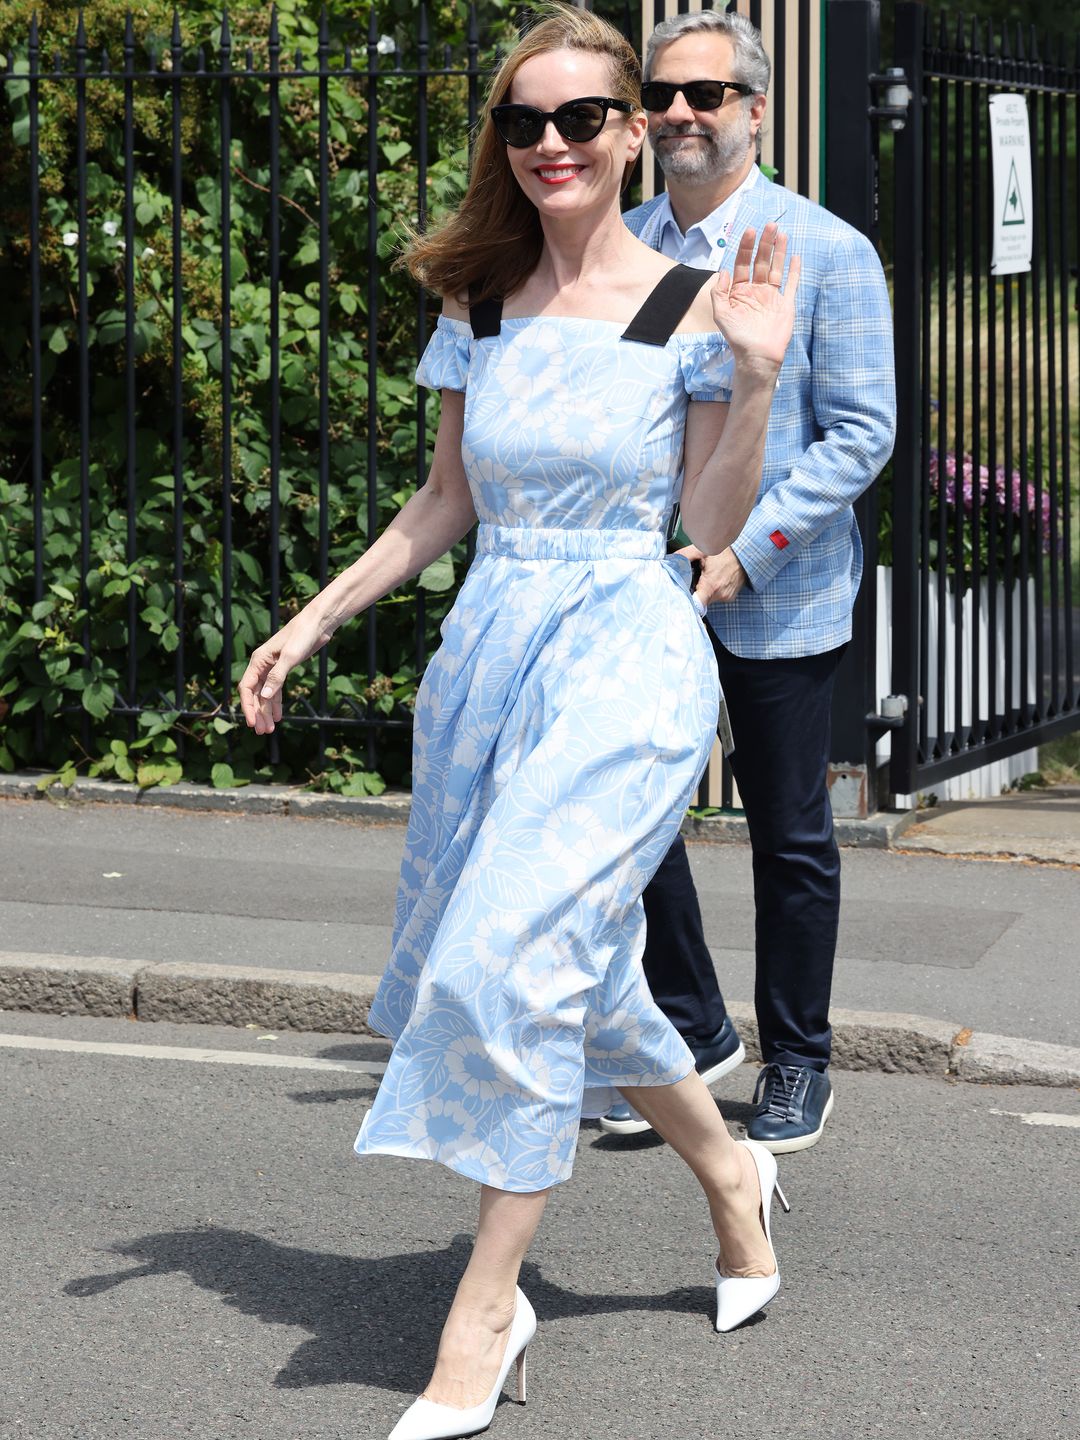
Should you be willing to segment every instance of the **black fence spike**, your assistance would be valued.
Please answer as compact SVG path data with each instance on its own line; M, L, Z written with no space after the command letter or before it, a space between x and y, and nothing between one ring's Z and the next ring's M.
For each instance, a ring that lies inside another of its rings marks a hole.
M470 3L468 15L467 32L467 40L471 48L477 46L479 42L479 27L477 11L475 3Z
M182 45L182 39L179 13L177 9L173 9L173 17L171 43L172 48L178 51Z
M157 72L158 66L158 49L152 42L147 48L148 68L152 74Z
M199 46L197 53L197 69L196 73L201 74L205 73L205 46Z
M135 36L133 15L130 9L126 11L124 31L124 47L134 49L135 43Z
M1026 54L1024 40L1024 25L1022 21L1017 21L1016 37L1015 58L1020 61L1026 60Z
M942 10L940 14L938 32L938 45L940 49L948 49L948 34L949 16L947 10Z
M108 75L112 73L111 63L107 48L102 48L99 70L100 74L104 75Z
M61 52L58 50L54 52L54 73L60 75L63 70L63 58Z
M1003 60L1007 60L1011 59L1011 49L1009 35L1009 25L1007 21L1003 21L1001 25L999 44L999 52L1000 56Z
M76 48L85 50L87 43L87 39L83 9L80 7L78 14L78 18L76 34Z
M1033 62L1039 62L1040 58L1040 51L1038 33L1036 25L1032 23L1029 28L1029 59Z
M250 74L254 69L254 55L253 48L249 46L246 49L245 55L246 69Z
M369 14L368 37L368 44L369 50L377 46L377 42L379 37L378 20L375 5L372 4Z
M957 15L957 19L954 48L961 54L966 50L966 16L963 11L959 11Z
M320 48L328 47L330 42L330 35L328 11L325 4L321 7L318 36Z
M29 48L36 52L39 47L39 37L37 11L32 11L29 33Z
M352 46L346 43L343 50L343 66L346 71L351 71L353 67L352 54Z
M219 46L220 50L226 54L230 53L232 48L232 40L227 7L223 7Z
M422 0L419 11L417 36L419 49L426 51L429 44L429 26L427 4Z
M982 40L982 29L980 20L978 16L973 16L972 21L971 46L972 53L976 56L981 57L983 53Z
M280 34L277 7L275 3L271 8L271 14L268 40L270 48L280 48Z
M301 48L297 47L294 53L294 68L299 72L304 72L303 54Z

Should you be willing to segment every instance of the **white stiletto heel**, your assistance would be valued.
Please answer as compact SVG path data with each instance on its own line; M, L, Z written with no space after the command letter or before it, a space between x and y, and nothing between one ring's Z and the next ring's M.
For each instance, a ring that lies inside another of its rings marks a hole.
M761 1145L751 1140L735 1142L749 1150L755 1164L761 1198L761 1210L765 1234L774 1263L774 1274L764 1277L726 1277L715 1271L717 1304L716 1331L729 1332L765 1307L778 1291L780 1283L779 1269L771 1239L770 1212L774 1192L786 1213L791 1210L777 1179L777 1164L772 1154Z
M516 1291L516 1307L499 1373L491 1392L479 1405L465 1409L435 1403L420 1397L403 1415L391 1433L389 1440L453 1440L482 1431L490 1424L511 1367L516 1361L518 1400L523 1405L526 1401L526 1350L536 1331L536 1317L531 1305L519 1287Z

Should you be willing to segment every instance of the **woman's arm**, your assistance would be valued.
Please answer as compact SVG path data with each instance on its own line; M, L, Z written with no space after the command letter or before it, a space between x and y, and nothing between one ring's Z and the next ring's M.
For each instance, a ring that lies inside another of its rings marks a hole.
M289 671L325 646L340 625L425 568L466 535L476 519L461 456L465 396L461 392L444 390L433 461L426 483L407 502L382 535L358 559L331 582L270 639L254 651L238 688L245 721L259 734L271 733L282 715L282 686Z
M695 546L707 555L724 551L739 534L756 499L760 485L769 415L777 378L792 331L799 270L798 258L792 258L786 290L781 291L787 240L773 224L765 227L751 268L755 233L749 230L743 235L732 276L722 272L707 290L714 323L728 341L736 360L731 402L689 403L685 435L684 480L680 506L683 527Z

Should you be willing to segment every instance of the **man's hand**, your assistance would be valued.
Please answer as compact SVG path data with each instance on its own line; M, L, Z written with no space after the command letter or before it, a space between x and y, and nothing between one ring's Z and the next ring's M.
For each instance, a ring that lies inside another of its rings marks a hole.
M748 575L730 546L715 556L705 556L695 547L688 547L678 552L691 561L698 560L701 564L701 574L694 591L704 605L731 601L748 582Z

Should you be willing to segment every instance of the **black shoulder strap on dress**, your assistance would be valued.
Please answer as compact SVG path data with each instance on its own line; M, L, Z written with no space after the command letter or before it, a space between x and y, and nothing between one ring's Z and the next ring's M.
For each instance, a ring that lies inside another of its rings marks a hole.
M503 301L497 297L489 297L482 300L473 300L473 287L470 287L470 323L475 339L487 338L500 335Z
M667 272L650 293L620 339L663 347L669 340L707 278L715 272L679 264Z

